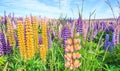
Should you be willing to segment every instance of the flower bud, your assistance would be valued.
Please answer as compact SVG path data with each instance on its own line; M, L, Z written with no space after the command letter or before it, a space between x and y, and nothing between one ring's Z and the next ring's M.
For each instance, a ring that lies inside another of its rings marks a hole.
M65 64L65 67L68 68L70 67L70 62L67 61Z

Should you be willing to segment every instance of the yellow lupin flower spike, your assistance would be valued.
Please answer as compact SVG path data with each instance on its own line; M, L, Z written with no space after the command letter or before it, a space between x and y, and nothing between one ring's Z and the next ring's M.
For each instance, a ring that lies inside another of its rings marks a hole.
M25 58L26 60L27 55L26 50L25 41L24 30L24 26L21 21L18 21L17 27L18 33L18 41L19 49L21 57Z
M38 25L37 18L35 17L33 17L33 30L34 40L34 44L35 52L38 52Z
M7 23L7 35L10 46L12 46L12 48L15 44L14 32L11 24L10 18L8 18Z
M44 46L40 47L40 56L43 56L41 58L44 62L45 64L46 62L46 57L48 49L48 43L47 30L47 26L45 22L42 22L41 26L42 28L42 45Z
M33 37L32 24L30 23L30 19L28 18L26 18L26 40L27 54L27 58L28 60L32 58L33 57L35 53L34 48L34 42Z

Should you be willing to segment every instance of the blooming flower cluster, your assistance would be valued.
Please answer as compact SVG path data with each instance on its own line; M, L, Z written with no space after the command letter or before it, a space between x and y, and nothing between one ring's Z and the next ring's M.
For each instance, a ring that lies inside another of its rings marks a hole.
M18 44L19 48L19 49L21 57L26 58L27 57L26 50L25 41L24 30L24 26L21 21L18 21L17 27L18 33L18 40L19 46Z
M66 39L70 38L70 33L71 35L70 30L68 26L64 26L62 30L62 34L61 36L64 40L68 40Z
M39 45L38 38L38 22L36 17L33 17L32 20L33 25L33 29L34 41L35 52L38 52L38 43Z
M26 40L27 54L27 59L29 59L33 57L35 53L34 42L34 37L32 28L32 24L30 23L30 19L28 18L26 18L26 28L25 26L26 30L25 29L26 33Z
M76 28L76 32L78 32L82 34L83 30L83 22L81 17L79 17L77 21Z
M48 41L47 28L47 24L44 22L43 21L41 25L42 27L42 45L40 45L40 57L44 62L45 64L46 62L46 57L48 49Z
M110 37L109 34L106 34L104 44L104 50L110 50L108 51L112 52L112 48L114 47L114 40L115 36L113 32L112 37L112 41L110 41Z
M66 59L65 66L65 67L71 69L69 70L74 70L74 69L79 67L81 64L79 60L79 59L81 56L82 55L78 52L81 48L80 44L79 46L80 42L80 39L74 38L70 38L66 40L65 43L66 44L65 51L65 55L64 55Z

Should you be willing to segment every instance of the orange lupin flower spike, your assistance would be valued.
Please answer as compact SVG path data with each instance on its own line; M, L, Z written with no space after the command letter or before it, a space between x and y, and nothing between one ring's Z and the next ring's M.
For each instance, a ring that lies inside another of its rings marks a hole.
M18 33L18 44L21 57L26 59L27 56L26 51L25 41L24 30L24 26L21 21L18 21L17 27Z
M34 41L33 37L32 24L30 23L30 19L28 18L26 18L26 40L27 54L27 58L28 60L32 58L33 57L35 53L34 48Z
M33 30L34 40L34 44L35 52L38 52L38 22L36 17L33 17L33 23L32 21L33 26Z
M12 46L12 48L15 44L14 32L11 24L10 18L8 18L7 23L7 35L10 46Z
M40 47L40 56L43 54L44 56L40 58L44 61L45 64L46 62L46 57L48 49L48 43L47 30L47 26L45 22L42 22L41 26L42 28L42 45L44 45L44 47ZM42 52L41 51L44 51L44 53ZM44 58L43 59L43 57L44 57Z
M70 69L71 70L75 71L74 70L74 69L79 67L81 64L79 60L78 60L81 56L81 54L77 51L81 49L80 44L79 46L80 42L80 38L79 40L75 35L75 37L67 39L65 42L66 46L65 48L65 52L66 52L64 56L66 58L65 67Z

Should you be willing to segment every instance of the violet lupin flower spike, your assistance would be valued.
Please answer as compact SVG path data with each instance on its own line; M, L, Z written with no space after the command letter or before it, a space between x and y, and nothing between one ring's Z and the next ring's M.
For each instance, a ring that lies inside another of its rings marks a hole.
M104 44L104 50L108 50L108 46L109 38L109 34L106 34Z
M83 29L83 25L82 18L80 16L77 21L76 28L76 32L78 32L82 34Z
M62 30L62 34L61 36L64 40L68 40L66 39L70 38L70 31L69 27L65 26L64 27Z
M2 39L2 35L1 34L2 34L0 29L0 55L1 57L3 54L3 50Z

